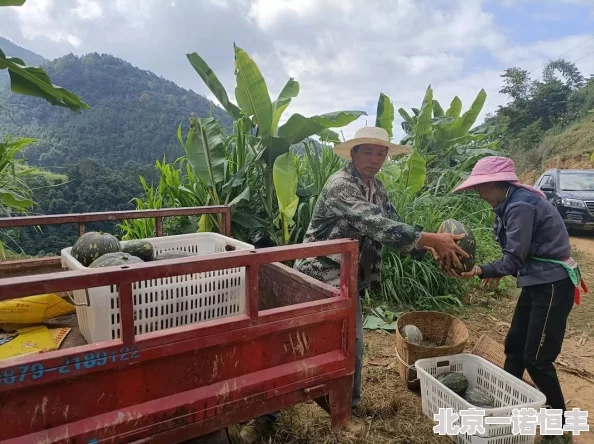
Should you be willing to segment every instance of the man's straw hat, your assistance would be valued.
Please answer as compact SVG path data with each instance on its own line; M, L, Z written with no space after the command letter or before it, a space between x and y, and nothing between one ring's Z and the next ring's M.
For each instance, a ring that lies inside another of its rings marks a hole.
M388 157L403 154L408 154L411 152L411 148L407 146L395 144L390 142L388 133L385 129L378 127L366 127L358 130L355 134L354 138L344 142L334 147L333 151L340 157L349 160L351 159L351 150L356 146L364 144L370 144L388 147Z

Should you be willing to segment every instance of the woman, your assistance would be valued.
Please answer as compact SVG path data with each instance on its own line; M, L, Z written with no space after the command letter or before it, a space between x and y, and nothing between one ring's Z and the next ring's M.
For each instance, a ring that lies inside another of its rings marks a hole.
M578 282L587 291L581 279L577 264L571 257L571 245L562 217L541 191L520 183L515 171L513 161L503 157L492 156L481 159L475 166L469 178L454 191L474 190L493 207L495 215L495 234L503 252L502 257L494 262L474 267L472 271L458 274L450 268L442 267L451 275L463 278L481 277L485 284L498 284L500 277L515 276L521 292L505 343L506 359L504 369L521 380L525 369L539 389L546 397L548 406L565 412L566 406L554 363L561 350L568 316L575 302L579 303ZM544 435L543 443L572 443L571 434L561 435Z

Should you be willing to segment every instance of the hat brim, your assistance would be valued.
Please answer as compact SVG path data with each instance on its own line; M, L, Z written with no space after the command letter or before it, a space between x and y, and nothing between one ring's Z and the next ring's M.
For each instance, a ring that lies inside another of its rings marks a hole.
M461 192L473 189L478 185L487 183L500 182L506 182L515 183L519 181L517 175L511 172L507 172L503 173L499 173L480 175L471 175L463 182L457 187L453 191L453 193Z
M365 144L369 144L381 146L388 148L388 152L387 156L389 157L397 155L401 155L410 154L412 151L410 147L403 145L394 144L381 139L365 137L366 138L357 138L346 141L334 147L333 150L335 154L344 159L351 160L351 150L356 146Z

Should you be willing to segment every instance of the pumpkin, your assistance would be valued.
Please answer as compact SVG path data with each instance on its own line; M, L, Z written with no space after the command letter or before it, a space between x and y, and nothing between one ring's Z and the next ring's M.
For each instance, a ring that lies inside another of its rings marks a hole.
M461 249L468 253L470 257L468 258L459 257L462 266L462 270L458 267L454 266L454 270L458 272L468 272L472 270L475 264L476 250L476 241L474 235L471 230L467 228L459 221L452 219L448 219L441 224L438 230L439 233L449 233L455 235L463 234L466 236L457 242Z
M437 380L445 386L457 394L462 395L467 390L469 383L468 379L466 378L464 374L456 372L446 372L437 376Z
M149 241L143 240L134 240L125 243L122 247L122 251L131 255L139 258L146 262L153 260L155 255L153 245Z
M469 403L476 407L483 408L493 408L495 407L494 403L494 399L490 396L477 389L468 389L465 393L463 397Z
M111 234L100 232L87 232L78 238L71 250L71 255L80 263L84 266L87 267L96 259L108 253L120 252L122 250L121 245L117 238Z
M120 252L115 253L108 253L100 257L94 261L90 264L89 268L96 268L113 266L124 265L135 263L141 263L145 261L135 256L133 256L128 253Z
M155 257L154 261L173 259L187 257L195 256L197 255L193 253L183 252L185 251L170 250L172 251L167 251L160 253Z
M423 337L422 333L419 328L411 324L412 325L407 325L401 328L400 332L403 338L408 342L415 345L421 345L422 341L423 341Z

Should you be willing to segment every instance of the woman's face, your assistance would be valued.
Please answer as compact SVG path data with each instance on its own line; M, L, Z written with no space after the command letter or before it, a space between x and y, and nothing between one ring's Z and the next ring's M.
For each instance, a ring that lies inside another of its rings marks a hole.
M501 201L502 194L501 189L497 187L494 183L483 183L485 184L480 184L474 187L474 190L479 194L480 198L487 202L493 207L497 206Z

